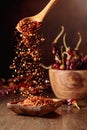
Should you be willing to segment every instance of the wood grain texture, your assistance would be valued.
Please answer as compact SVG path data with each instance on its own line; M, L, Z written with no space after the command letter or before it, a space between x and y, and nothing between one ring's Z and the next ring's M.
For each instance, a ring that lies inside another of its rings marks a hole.
M0 97L0 129L3 130L45 130L49 128L49 130L54 130L52 129L59 130L87 130L87 99L78 100L80 101L78 103L81 109L79 110L78 110L75 108L69 108L68 106L64 105L60 107L53 113L51 113L43 117L24 116L21 116L14 113L8 109L7 108L6 106L7 102L8 102L18 97L17 96L17 95L11 95Z
M68 70L60 70L50 69L49 72L49 76L51 84L51 86L55 94L58 98L66 99L75 98L80 98L87 94L87 70L82 70L78 71L80 70L74 71L70 70L66 71Z

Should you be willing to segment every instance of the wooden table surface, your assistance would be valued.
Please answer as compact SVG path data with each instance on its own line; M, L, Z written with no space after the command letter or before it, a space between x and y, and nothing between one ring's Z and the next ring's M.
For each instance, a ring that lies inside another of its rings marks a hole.
M6 95L4 96L0 96L0 130L87 130L87 99L85 98L78 101L78 103L81 109L79 110L76 108L71 108L68 106L63 104L61 107L57 108L55 112L49 114L44 116L45 117L40 117L24 116L18 115L13 112L7 108L7 102L11 101L17 97L17 95Z

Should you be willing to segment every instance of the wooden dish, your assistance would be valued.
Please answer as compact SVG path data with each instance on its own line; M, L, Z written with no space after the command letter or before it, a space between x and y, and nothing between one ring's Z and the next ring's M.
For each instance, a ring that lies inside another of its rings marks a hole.
M72 70L60 70L50 69L49 72L49 77L51 85L53 91L56 96L57 97L63 99L65 99L76 98L76 99L84 97L86 94L87 96L87 70L74 70L76 71Z
M62 105L64 100L60 99L51 99L54 101L50 104L38 106L25 106L21 104L18 104L18 102L8 102L7 104L7 108L10 109L17 114L25 115L36 116L42 116L51 112L58 108L58 107Z

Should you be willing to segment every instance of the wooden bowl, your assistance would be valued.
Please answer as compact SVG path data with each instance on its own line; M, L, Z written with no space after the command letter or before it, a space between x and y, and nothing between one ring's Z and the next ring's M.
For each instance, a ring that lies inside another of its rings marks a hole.
M50 69L49 72L49 77L52 89L56 97L63 99L67 99L74 98L76 99L84 97L86 94L87 96L87 70L60 70Z

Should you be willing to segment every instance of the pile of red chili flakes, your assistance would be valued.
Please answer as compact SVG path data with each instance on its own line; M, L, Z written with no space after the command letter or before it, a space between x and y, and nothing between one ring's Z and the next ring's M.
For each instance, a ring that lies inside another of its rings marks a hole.
M54 101L50 98L45 98L41 96L31 96L33 97L28 97L24 100L17 103L24 106L40 106L50 104L54 103L52 102Z

